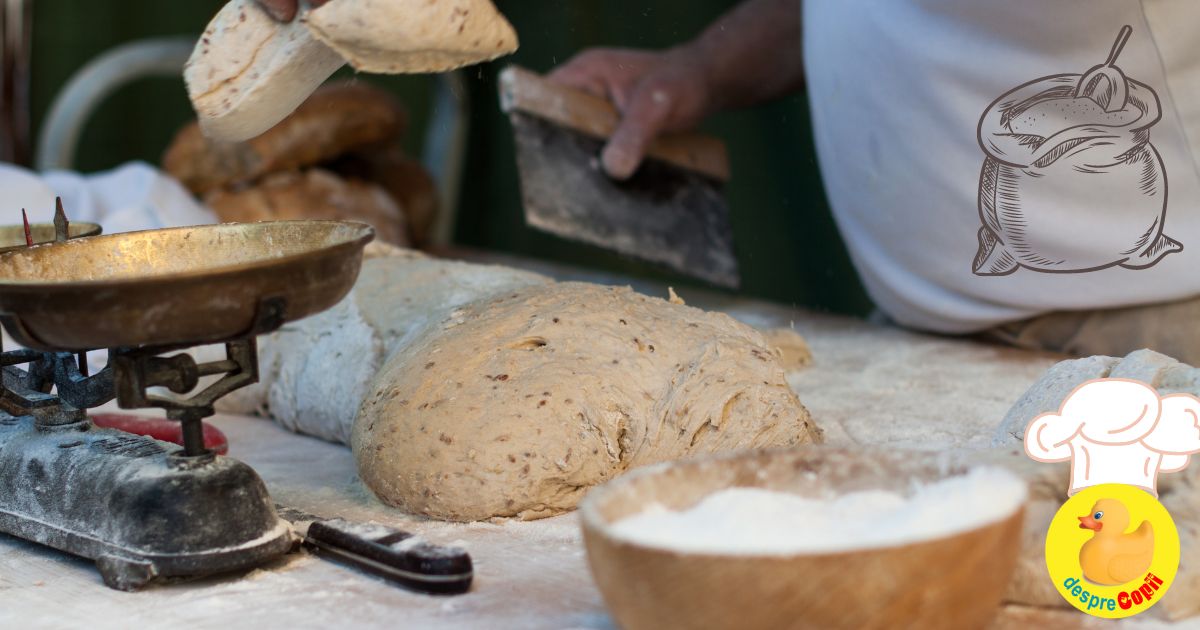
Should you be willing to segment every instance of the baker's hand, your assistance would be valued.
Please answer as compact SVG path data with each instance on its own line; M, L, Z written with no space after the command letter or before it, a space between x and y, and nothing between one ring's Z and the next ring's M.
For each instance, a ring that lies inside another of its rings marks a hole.
M257 3L270 15L277 20L283 22L289 22L294 19L298 11L299 0L256 0ZM309 0L307 4L309 7L314 8L322 5L329 0Z
M606 172L615 179L626 179L637 170L651 141L662 132L680 131L692 128L715 109L703 59L683 47L661 52L600 48L584 51L550 73L551 80L578 88L610 100L622 113L621 121L602 152L601 161Z

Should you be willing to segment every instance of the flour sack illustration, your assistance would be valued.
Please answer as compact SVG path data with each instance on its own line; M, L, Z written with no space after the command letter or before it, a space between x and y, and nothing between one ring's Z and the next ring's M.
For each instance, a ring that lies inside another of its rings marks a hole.
M1105 62L1082 74L1060 74L1039 78L1014 88L992 103L979 121L978 141L986 156L980 177L978 209L983 224L978 233L979 248L972 265L975 274L985 276L1007 275L1021 268L1035 272L1082 273L1117 266L1136 270L1151 267L1168 254L1183 250L1183 245L1163 233L1167 210L1167 176L1164 163L1151 142L1151 130L1161 117L1159 97L1150 86L1125 76L1116 63L1133 29L1123 26Z

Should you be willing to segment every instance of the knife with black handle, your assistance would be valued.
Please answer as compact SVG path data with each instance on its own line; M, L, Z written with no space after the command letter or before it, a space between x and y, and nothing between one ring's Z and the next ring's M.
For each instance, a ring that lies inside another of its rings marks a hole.
M396 583L408 589L428 594L449 595L465 593L469 590L473 579L473 565L470 555L462 548L431 544L410 533L375 523L357 523L338 518L325 519L290 508L276 506L280 517L292 523L303 545L316 555L345 564Z

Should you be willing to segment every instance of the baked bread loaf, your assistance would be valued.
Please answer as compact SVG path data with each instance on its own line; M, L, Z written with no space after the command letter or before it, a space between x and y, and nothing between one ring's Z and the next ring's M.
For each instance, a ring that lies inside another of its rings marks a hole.
M163 157L163 168L196 195L202 196L215 189L246 184L271 173L293 170L330 161L351 151L378 146L395 145L407 127L407 116L403 108L388 92L365 83L347 81L323 86L281 122L266 132L246 142L232 143L216 141L205 136L195 121L178 132Z
M375 227L377 239L396 245L407 245L407 235L404 212L391 196L375 184L345 179L322 169L310 169L300 173L290 172L278 173L267 177L259 185L234 192L216 191L205 198L205 202L217 215L222 222L250 222L272 220L307 219L357 220Z
M206 28L184 68L184 77L188 94L205 135L224 141L242 141L261 134L295 110L316 88L345 63L342 57L316 39L300 18L287 24L275 21L252 0L231 0L218 13Z
M419 162L407 156L396 146L375 148L368 147L350 152L325 165L329 169L345 177L376 183L390 194L403 208L407 223L410 244L415 247L422 247L430 241L439 206L436 185L429 173Z
M226 143L205 137L196 122L184 127L164 154L163 168L211 206L223 221L249 221L279 219L349 219L365 221L376 228L382 240L399 245L425 244L437 212L436 186L421 164L405 156L397 145L408 123L404 109L388 92L361 81L345 81L321 87L293 113L269 131L246 142ZM319 167L325 169L314 174L307 170Z
M255 137L280 122L346 61L363 72L408 73L438 72L487 61L516 50L517 34L489 0L332 0L315 9L304 9L291 23L278 23L251 0L231 0L212 20L185 66L184 77L204 135L223 141L240 141Z

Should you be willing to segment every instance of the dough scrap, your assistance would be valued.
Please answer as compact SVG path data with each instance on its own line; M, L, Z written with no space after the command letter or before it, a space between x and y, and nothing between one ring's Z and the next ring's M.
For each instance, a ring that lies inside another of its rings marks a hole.
M636 466L714 451L820 442L820 432L787 383L777 357L759 333L729 317L641 295L628 288L569 282L528 286L454 309L445 319L396 351L380 371L355 423L352 445L363 481L384 501L408 511L447 520L466 521L502 516L543 518L574 508L588 488Z
M768 330L761 331L767 343L774 351L785 370L792 371L803 369L813 363L813 354L805 339L793 330L789 328L776 328Z
M1185 393L1200 396L1200 369L1180 362L1166 355L1147 349L1132 352L1122 358L1099 355L1061 361L1050 368L1021 397L1010 409L994 434L992 445L998 447L1022 443L1025 430L1033 418L1044 413L1057 411L1068 394L1087 380L1102 378L1122 378L1140 380L1155 388L1163 396L1179 393Z

